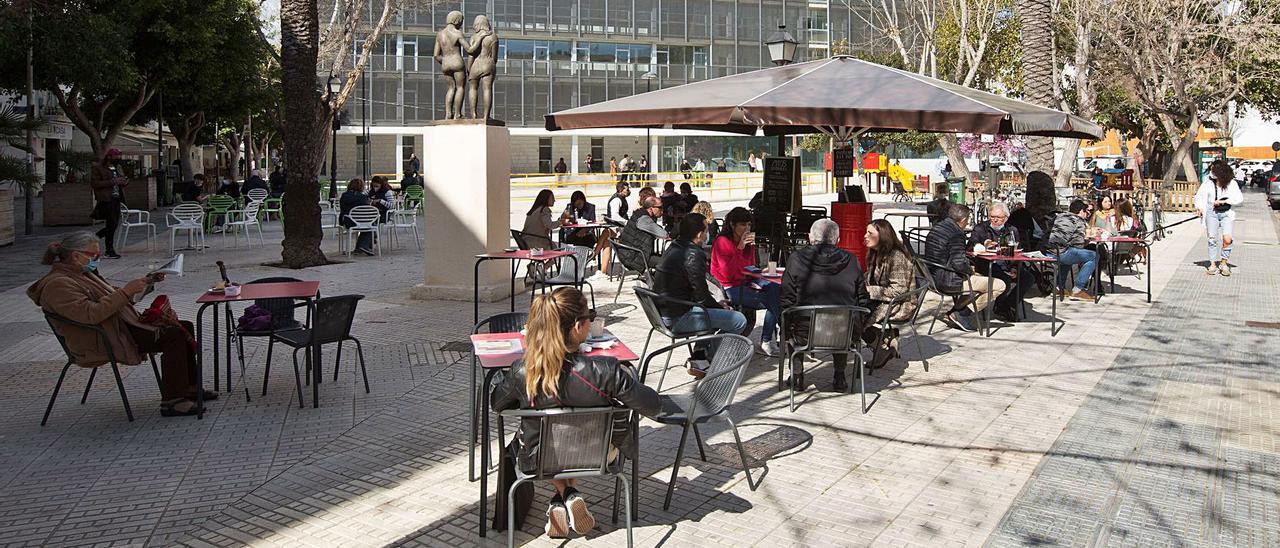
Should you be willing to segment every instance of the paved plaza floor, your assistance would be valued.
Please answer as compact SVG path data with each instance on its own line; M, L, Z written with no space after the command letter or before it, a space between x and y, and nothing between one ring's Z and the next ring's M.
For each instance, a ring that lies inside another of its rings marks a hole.
M816 366L793 414L776 386L776 361L755 357L733 408L759 489L750 490L728 431L714 422L702 431L708 446L706 463L687 451L670 512L661 506L681 432L642 420L637 546L1232 546L1280 546L1280 392L1275 355L1280 330L1247 326L1245 321L1278 322L1280 250L1274 220L1257 193L1248 193L1237 222L1236 270L1230 278L1203 274L1204 238L1194 222L1180 226L1154 248L1153 304L1142 298L1146 280L1126 274L1100 303L1060 302L1063 331L1049 337L1048 299L1031 299L1030 320L1000 328L989 338L920 323L923 357L910 337L903 338L903 356L867 379L874 407L861 414L857 396L830 392L830 364ZM41 272L38 242L23 239L0 253L0 546L502 546L506 535L477 536L478 483L467 482L468 360L441 347L466 338L471 326L471 303L409 300L409 288L420 281L423 256L410 243L379 258L359 257L319 268L290 272L261 265L278 258L279 225L268 225L266 247L233 247L214 235L205 254L187 253L187 275L162 284L182 318L194 318L196 297L218 277L212 261L224 260L236 282L277 275L319 280L323 295L363 294L353 334L363 342L371 391L363 390L354 353L346 349L335 382L333 349L325 349L320 409L298 408L289 353L276 351L269 376L264 374L265 342L246 340L246 371L232 370L233 389L211 404L204 419L160 417L158 392L148 367L126 367L124 379L137 420L128 423L109 375L99 376L81 406L88 371L71 371L45 428L38 425L65 357L24 290ZM614 303L617 282L594 284L596 302L619 338L639 351L648 325L627 288ZM595 480L582 487L600 523L595 533L566 545L625 546L625 533L608 520L613 483ZM103 261L102 272L117 283L140 275L166 258L134 238L119 261ZM539 485L532 513L516 540L531 547L566 544L540 536L549 488ZM506 301L482 305L481 314L506 311ZM689 379L682 369L673 369L670 378Z

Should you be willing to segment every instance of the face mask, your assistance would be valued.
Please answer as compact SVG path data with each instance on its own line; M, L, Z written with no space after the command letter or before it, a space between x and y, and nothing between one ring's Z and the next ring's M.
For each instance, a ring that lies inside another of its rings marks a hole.
M83 267L84 272L89 273L95 272L97 270L99 263L99 257L95 257L90 259L88 263Z

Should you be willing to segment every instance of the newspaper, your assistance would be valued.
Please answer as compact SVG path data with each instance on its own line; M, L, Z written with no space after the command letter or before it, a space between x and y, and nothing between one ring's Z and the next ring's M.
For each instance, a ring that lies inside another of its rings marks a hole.
M167 276L171 275L182 276L183 272L184 254L178 254L164 264L148 273L146 277L149 282L144 290L131 299L133 303L139 303L148 295L154 292L154 285L156 282L156 275L161 274Z

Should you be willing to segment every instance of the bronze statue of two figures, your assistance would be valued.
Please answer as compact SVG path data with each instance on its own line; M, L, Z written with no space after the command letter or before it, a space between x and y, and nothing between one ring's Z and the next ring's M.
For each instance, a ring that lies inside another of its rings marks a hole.
M436 34L433 57L440 65L448 86L445 99L445 120L468 119L487 120L491 118L494 82L498 49L498 39L485 15L478 15L474 20L473 33L469 41L462 31L463 15L460 11L451 11L447 16L447 25ZM464 116L464 84L469 109Z

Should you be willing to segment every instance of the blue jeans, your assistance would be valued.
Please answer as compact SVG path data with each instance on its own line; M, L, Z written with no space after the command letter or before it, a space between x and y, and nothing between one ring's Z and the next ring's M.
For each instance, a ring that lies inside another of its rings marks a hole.
M1204 216L1208 246L1209 261L1216 264L1221 260L1230 260L1231 247L1222 245L1222 236L1232 236L1235 211L1231 210L1220 213L1209 210Z
M1075 286L1076 290L1082 290L1088 286L1089 281L1097 267L1098 261L1098 256L1096 251L1080 248L1069 248L1056 257L1060 266L1057 274L1057 285L1060 289L1065 286L1070 271L1068 267L1078 264L1082 265L1076 277Z
M732 303L745 309L762 310L766 311L762 330L761 341L773 340L780 311L780 291L781 285L777 283L769 283L762 289L756 289L747 281L740 285L725 290Z
M679 335L711 330L717 330L723 333L734 334L741 334L746 325L746 319L744 315L737 311L725 309L705 309L701 307L694 307L681 317L670 322L672 332ZM708 350L712 355L715 351L715 347L711 346Z

